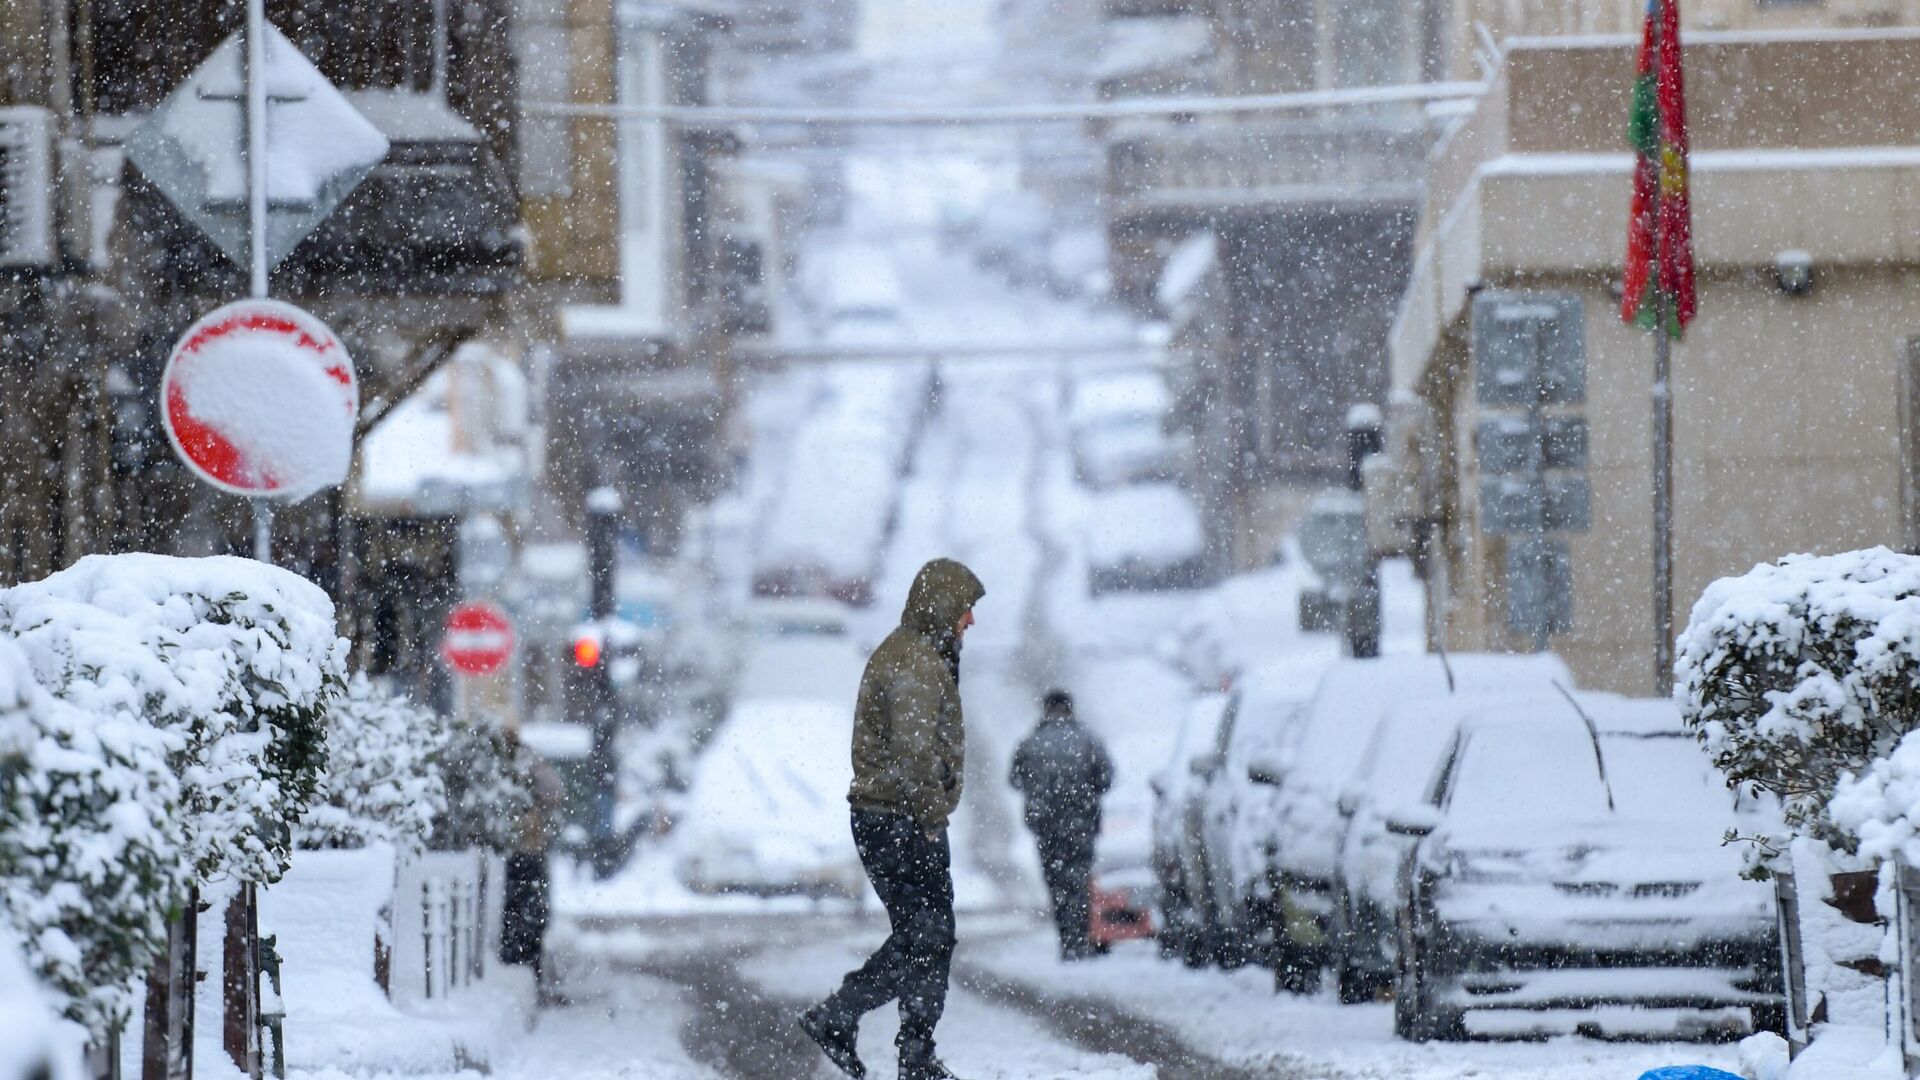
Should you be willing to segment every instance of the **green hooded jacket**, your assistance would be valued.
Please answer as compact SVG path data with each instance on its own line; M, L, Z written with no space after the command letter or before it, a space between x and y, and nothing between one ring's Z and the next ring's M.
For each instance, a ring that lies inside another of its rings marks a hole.
M857 701L852 746L853 779L848 798L854 809L909 814L921 828L931 831L944 828L960 797L964 764L964 726L957 678L959 646L954 630L960 620L986 593L975 574L957 561L936 558L921 569L911 587L901 623L872 654L863 673Z

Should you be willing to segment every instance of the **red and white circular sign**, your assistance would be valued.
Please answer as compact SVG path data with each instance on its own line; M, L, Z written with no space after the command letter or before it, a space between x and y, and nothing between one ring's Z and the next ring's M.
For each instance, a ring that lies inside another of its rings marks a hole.
M175 346L161 379L162 424L177 454L204 481L224 491L245 496L298 499L345 480L351 461L359 398L353 364L341 342L323 322L291 304L255 298L224 305L192 325Z
M511 620L505 611L494 604L482 601L464 603L454 609L447 618L441 649L442 656L454 670L464 675L477 676L492 674L503 666L512 653L515 641Z

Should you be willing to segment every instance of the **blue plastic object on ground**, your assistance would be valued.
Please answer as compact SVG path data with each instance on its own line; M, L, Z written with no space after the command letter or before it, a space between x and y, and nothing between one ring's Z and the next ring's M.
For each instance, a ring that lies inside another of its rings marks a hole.
M1684 1065L1657 1068L1644 1072L1638 1080L1743 1080L1739 1075L1717 1068L1695 1065Z

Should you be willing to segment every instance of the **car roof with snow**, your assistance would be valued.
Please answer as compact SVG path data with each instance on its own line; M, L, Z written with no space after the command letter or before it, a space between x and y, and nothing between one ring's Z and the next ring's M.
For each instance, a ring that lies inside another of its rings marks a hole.
M1420 800L1430 788L1435 775L1443 765L1463 722L1492 703L1505 703L1517 709L1565 704L1552 690L1533 690L1516 695L1463 694L1409 700L1392 708L1374 732L1365 749L1351 782L1358 793L1385 811Z
M1341 786L1354 773L1377 726L1394 706L1416 698L1439 699L1452 694L1503 693L1526 685L1548 690L1556 680L1571 688L1573 678L1562 660L1552 654L1423 654L1340 660L1331 665L1315 690L1308 707L1294 760L1296 774L1322 786Z

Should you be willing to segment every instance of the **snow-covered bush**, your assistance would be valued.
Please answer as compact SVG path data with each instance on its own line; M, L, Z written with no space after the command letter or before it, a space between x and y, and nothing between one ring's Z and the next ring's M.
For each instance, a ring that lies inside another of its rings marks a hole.
M20 959L17 939L0 918L0 1080L77 1080L82 1075L79 1050L80 1034L74 1027L56 1020L48 999Z
M199 878L277 881L289 859L293 827L311 801L325 764L324 722L328 703L343 685L346 643L335 634L333 604L322 590L291 572L235 556L191 559L145 554L90 556L43 580L0 591L0 630L20 642L41 685L95 718L141 720L171 737L169 750L181 788L190 862Z
M523 818L532 807L532 796L526 778L529 774L517 759L520 752L495 725L484 723L455 723L437 760L445 783L446 811L434 824L430 846L443 851L478 847L503 852L512 851Z
M296 843L302 848L358 848L382 842L403 851L419 849L432 833L434 823L446 810L447 796L439 759L449 739L448 725L439 714L383 689L363 675L355 675L329 708L327 728L327 768L319 789L319 797L296 829Z
M137 1004L135 982L165 939L166 920L190 884L185 825L178 812L180 785L169 763L170 752L184 741L129 714L93 715L48 695L35 681L27 658L14 642L0 635L0 924L10 923L32 968L57 996L55 1006L98 1036L124 1025Z
M1843 775L1861 773L1920 723L1920 557L1903 555L1882 547L1830 556L1792 556L1716 582L1703 593L1679 642L1675 693L1684 714L1730 782L1773 792L1781 798L1790 828L1849 846L1848 838L1832 831L1826 816L1828 802Z
M1871 859L1889 859L1902 854L1910 864L1920 865L1920 733L1910 733L1901 739L1890 755L1875 762L1859 775L1842 776L1828 808L1832 823L1857 841L1859 855Z

